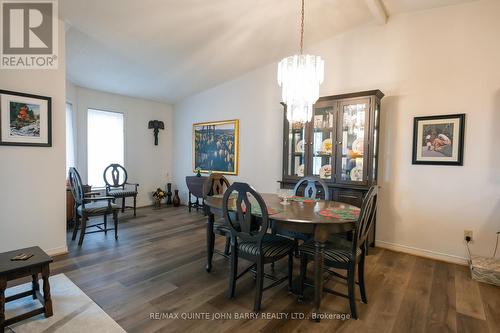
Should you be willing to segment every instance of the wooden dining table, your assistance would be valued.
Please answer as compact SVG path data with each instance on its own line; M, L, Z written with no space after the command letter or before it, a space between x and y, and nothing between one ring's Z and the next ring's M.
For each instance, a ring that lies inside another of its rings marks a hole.
M314 297L314 314L319 315L323 288L323 270L324 252L325 244L332 233L336 233L347 232L352 230L359 214L359 208L348 204L332 201L316 200L297 197L291 198L288 205L281 204L282 200L275 194L262 193L261 195L265 202L269 213L269 218L277 227L291 231L303 233L312 235L313 240L315 244L314 266L314 284L315 288ZM223 199L221 195L207 197L205 201L208 219L207 224L207 272L212 268L213 247L209 244L213 244L214 238L213 227L216 214L222 216ZM228 204L230 210L235 207L235 199L230 197Z

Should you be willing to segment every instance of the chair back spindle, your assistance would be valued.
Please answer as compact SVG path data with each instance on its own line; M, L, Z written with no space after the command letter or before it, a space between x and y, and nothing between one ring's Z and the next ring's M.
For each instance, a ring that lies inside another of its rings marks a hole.
M232 237L251 242L256 243L260 249L262 246L262 240L267 232L269 225L269 218L266 204L260 194L249 185L245 183L234 182L224 193L223 202L223 214L226 224L231 231ZM256 219L252 218L252 205L257 205L259 208L259 221L260 225L256 229L254 223ZM237 197L231 197L232 192L237 192ZM249 200L252 196L254 200Z
M224 194L225 191L230 187L230 183L224 175L219 173L212 173L207 179L204 185L203 192L203 197L206 198L207 196Z
M69 170L69 177L70 189L74 199L77 205L84 205L84 195L83 184L81 180L81 178L78 172L75 167L70 167Z
M301 187L305 186L303 193L303 196L307 198L311 198L315 199L320 194L316 185L317 184L321 185L323 196L324 194L324 200L329 201L329 192L327 184L321 179L316 177L309 176L301 179L299 181L294 188L295 195L299 194Z
M354 251L365 243L366 239L375 219L377 207L377 203L378 189L376 185L373 185L369 190L365 196L363 201L359 218L356 227L354 231L353 244L353 251Z
M128 179L128 175L126 169L122 165L114 163L116 164L111 164L104 170L103 177L106 187L110 187L117 188L121 187L124 188L126 183Z

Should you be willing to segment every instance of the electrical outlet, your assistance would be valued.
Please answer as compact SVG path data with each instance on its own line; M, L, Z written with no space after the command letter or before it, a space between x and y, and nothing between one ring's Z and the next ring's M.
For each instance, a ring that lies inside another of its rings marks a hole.
M471 230L464 230L464 238L465 240L468 236L469 237L471 242L473 239L473 231Z

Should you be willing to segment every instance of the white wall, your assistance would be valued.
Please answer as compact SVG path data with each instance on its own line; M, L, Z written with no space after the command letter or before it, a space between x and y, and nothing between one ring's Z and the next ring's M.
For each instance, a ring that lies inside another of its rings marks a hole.
M68 82L68 102L72 102L76 120L77 144L77 167L85 183L87 179L87 110L91 108L100 110L120 112L124 113L125 135L125 164L129 177L129 182L140 183L137 202L138 206L152 205L151 193L158 187L165 188L166 184L170 179L172 167L172 107L166 104L97 91L76 86ZM165 125L165 130L160 131L158 147L154 145L153 131L147 128L149 120L162 120ZM132 204L131 200L127 205Z
M325 58L326 78L321 88L321 96L379 88L387 95L382 101L382 119L380 173L381 197L376 235L378 245L452 261L460 261L464 256L463 229L473 229L475 241L473 251L478 254L491 255L496 231L500 230L500 158L498 153L500 120L500 46L498 42L500 2L487 0L466 4L394 16L384 25L368 25L336 37L307 49L310 53L320 55ZM282 118L279 87L276 82L276 64L272 64L184 100L175 106L174 183L181 187L184 201L186 193L184 176L192 174L191 127L193 122L240 118L240 173L237 178L253 184L260 192L275 192L280 175L282 154ZM413 116L466 113L465 163L463 167L433 166L417 166L411 164L411 155Z
M67 251L66 243L65 164L65 69L64 38L64 23L59 21L59 41L58 70L0 70L0 89L8 90L52 97L52 147L26 147L0 146L0 252L38 245L50 254L62 253Z

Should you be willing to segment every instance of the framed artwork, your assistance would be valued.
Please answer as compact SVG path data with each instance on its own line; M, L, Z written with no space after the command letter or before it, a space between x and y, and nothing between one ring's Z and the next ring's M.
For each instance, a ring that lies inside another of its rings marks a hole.
M238 153L239 120L227 120L223 121L198 123L193 124L193 173L197 170L204 173L213 172L234 175L238 175Z
M422 117L414 117L413 148L413 164L444 165L454 165L459 166L463 165L464 139L465 114L455 114L451 115L430 116Z
M23 146L31 146L52 147L51 132L51 98L49 97L28 94L10 91L0 90L0 145Z

